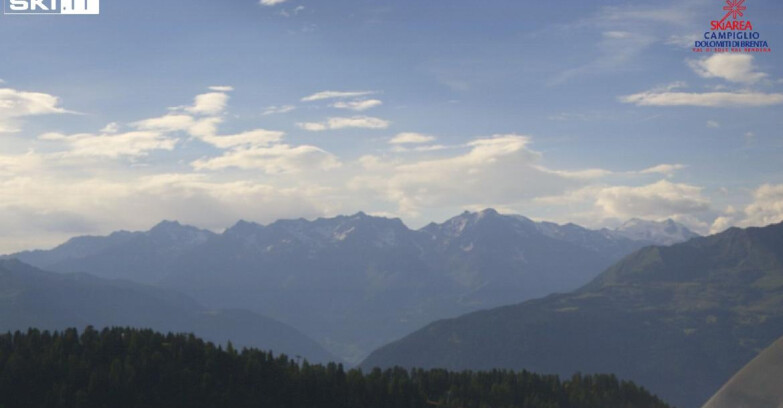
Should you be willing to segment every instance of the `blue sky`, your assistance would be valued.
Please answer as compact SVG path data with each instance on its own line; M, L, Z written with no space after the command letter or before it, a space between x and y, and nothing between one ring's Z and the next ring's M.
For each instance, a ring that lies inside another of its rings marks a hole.
M295 0L262 2L258 0L135 2L102 0L100 16L0 16L0 194L0 251L51 246L72 235L105 233L118 229L145 229L165 218L220 231L240 218L265 223L279 218L328 216L359 211L402 218L411 227L442 220L461 211L491 207L536 218L596 227L612 226L629 218L675 219L705 234L732 226L762 225L783 220L783 73L778 45L783 43L783 3L770 0L748 0L746 17L771 45L771 54L697 54L688 44L709 29L709 21L722 18L723 1L521 1Z

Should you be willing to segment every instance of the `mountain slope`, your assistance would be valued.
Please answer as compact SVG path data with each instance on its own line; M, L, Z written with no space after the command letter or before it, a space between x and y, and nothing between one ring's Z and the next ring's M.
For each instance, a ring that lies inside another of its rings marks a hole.
M209 311L189 298L172 291L119 281L110 281L86 275L68 275L45 272L17 261L0 261L0 331L25 330L30 327L52 330L92 325L96 327L123 326L150 328L163 331L194 332L210 340L223 343L230 340L237 346L251 346L292 355L303 355L312 361L325 362L335 359L312 340L285 324L250 312L233 310L223 311Z
M374 352L362 363L363 367L400 365L457 369L486 369L495 367L522 369L566 375L575 372L610 372L639 383L676 405L688 408L698 406L761 349L783 334L783 223L765 228L733 229L711 237L696 239L669 247L647 247L625 258L580 290L437 322Z
M720 391L705 404L702 408L778 408L783 405L783 337L765 350L744 367L722 387Z
M576 289L626 254L651 243L622 237L609 230L592 231L572 224L539 223L520 216L502 215L490 209L475 213L466 212L439 224L431 224L419 230L408 229L400 220L369 216L363 213L308 221L303 219L278 221L266 226L242 221L219 235L166 221L147 232L119 232L102 239L94 237L76 238L53 250L18 254L20 259L37 266L59 272L84 272L107 278L120 278L178 290L213 308L241 308L268 315L297 327L349 362L357 363L371 351L434 320Z

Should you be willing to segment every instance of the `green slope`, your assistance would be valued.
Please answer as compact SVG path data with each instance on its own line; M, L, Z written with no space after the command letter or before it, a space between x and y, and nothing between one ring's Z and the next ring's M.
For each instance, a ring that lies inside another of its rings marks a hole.
M366 367L399 365L459 369L513 368L565 375L575 372L610 372L642 384L672 403L685 408L699 406L758 352L783 334L783 223L764 228L732 229L721 234L669 247L647 247L627 257L580 290L434 323L373 353L362 365Z

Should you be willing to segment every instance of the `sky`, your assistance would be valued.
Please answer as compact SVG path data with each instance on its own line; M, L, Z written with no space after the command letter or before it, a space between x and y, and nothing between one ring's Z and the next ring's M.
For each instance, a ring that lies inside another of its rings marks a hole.
M645 1L399 0L171 0L167 2L102 0L100 16L0 15L0 154L0 253L54 246L72 236L147 229L165 218L219 231L242 219L266 224L280 218L318 218L358 212L400 218L413 229L463 212L487 208L560 223L572 222L592 228L613 227L630 218L673 219L704 235L735 226L758 226L783 221L783 3L775 0L747 0L745 17L770 45L770 53L695 53L692 45L723 13L724 0Z

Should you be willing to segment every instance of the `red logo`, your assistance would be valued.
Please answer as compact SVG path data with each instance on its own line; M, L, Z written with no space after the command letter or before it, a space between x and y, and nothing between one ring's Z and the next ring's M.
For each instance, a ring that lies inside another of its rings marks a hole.
M725 15L720 21L711 21L711 31L726 31L730 30L735 31L752 31L753 29L752 23L749 21L737 20L741 17L744 17L744 11L748 9L744 4L746 0L726 0L727 5L722 8L726 11ZM731 17L730 21L727 20Z
M744 0L726 0L727 6L724 6L723 9L728 11L721 21L722 22L726 20L730 15L735 21L739 17L743 17L744 15L743 11L744 11L748 8L742 4L746 1Z

